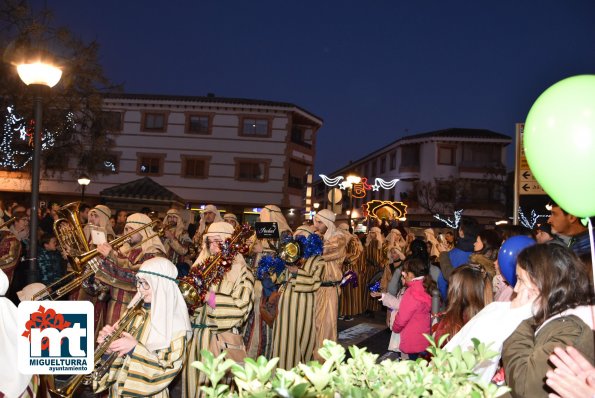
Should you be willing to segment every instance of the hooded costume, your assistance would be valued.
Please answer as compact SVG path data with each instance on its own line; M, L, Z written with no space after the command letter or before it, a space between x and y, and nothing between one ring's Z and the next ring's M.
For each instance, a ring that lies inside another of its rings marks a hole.
M192 335L188 348L188 364L202 359L201 350L210 350L216 357L221 352L214 352L213 340L220 334L234 334L238 341L242 339L239 332L252 308L253 302L253 295L254 277L247 267L242 255L238 254L234 259L231 267L224 275L220 283L210 286L206 303L195 309L191 317ZM221 221L212 223L205 235L201 252L193 267L201 266L212 254L205 240L216 238L224 241L232 236L234 229L230 224ZM205 396L200 387L206 384L206 376L195 368L191 366L185 366L182 378L183 385L182 398L193 398Z
M337 332L338 302L340 291L339 285L341 281L343 272L343 262L346 256L347 239L344 233L336 229L334 222L335 220L335 214L328 209L324 209L315 214L315 221L320 222L326 226L326 230L324 233L324 249L323 256L325 263L325 267L322 277L321 286L316 293L316 308L315 312L316 322L316 343L314 351L314 358L322 362L323 360L317 351L322 347L324 339L337 341Z
M116 358L109 370L99 382L94 382L94 391L99 392L109 387L110 397L130 396L169 397L167 387L182 368L185 359L187 338L191 330L186 304L177 284L177 269L168 259L156 257L145 261L141 266L137 275L147 281L152 291L151 303L143 304L141 315L137 315L127 330L132 332L138 343L128 355ZM139 290L132 300L128 308L132 307L142 296Z

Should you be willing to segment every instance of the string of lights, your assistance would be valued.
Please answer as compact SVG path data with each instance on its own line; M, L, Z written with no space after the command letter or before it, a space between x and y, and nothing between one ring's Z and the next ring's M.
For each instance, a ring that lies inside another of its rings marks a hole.
M438 220L446 224L449 228L456 229L458 228L460 222L461 216L464 210L462 209L454 211L454 219L449 218L444 218L439 214L435 214L433 217Z

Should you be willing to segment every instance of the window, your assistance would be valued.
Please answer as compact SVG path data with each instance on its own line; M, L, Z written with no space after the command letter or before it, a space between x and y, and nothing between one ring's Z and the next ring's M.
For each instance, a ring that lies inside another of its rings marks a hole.
M117 132L122 131L123 123L123 113L116 111L102 111L102 120L104 129L110 132Z
M240 135L246 136L261 137L266 137L270 136L269 125L269 119L244 118L242 124L242 131Z
M403 145L401 148L401 167L419 167L420 163L420 148L419 144L413 144L409 145Z
M295 160L291 159L289 164L288 177L287 183L288 187L299 189L303 189L305 185L306 180L306 176L309 165Z
M158 176L163 175L163 164L165 156L164 154L137 154L138 158L137 169L137 174L141 175L150 176Z
M145 131L154 131L165 132L165 127L166 113L144 113L143 117L142 130Z
M438 146L438 164L441 165L455 165L455 161L456 147L450 146Z
M463 158L462 165L474 167L483 167L493 165L501 165L501 155L502 147L499 145L495 145L475 143L466 143L463 147Z
M381 174L386 172L386 156L384 156L380 158L380 172Z
M292 128L291 137L291 141L298 144L306 147L311 148L312 144L312 135L313 131L311 127L306 126L294 125Z
M396 151L393 151L390 155L390 170L395 170L396 168Z
M190 157L182 156L182 177L191 178L208 178L208 170L209 162L210 158L198 157Z
M186 132L191 134L195 134L206 135L210 134L210 117L207 115L188 115L186 123Z
M264 160L250 159L236 159L236 179L242 181L253 181L264 182L268 180L268 175L269 161Z
M371 164L371 169L370 174L368 178L375 178L377 173L377 163L375 159Z

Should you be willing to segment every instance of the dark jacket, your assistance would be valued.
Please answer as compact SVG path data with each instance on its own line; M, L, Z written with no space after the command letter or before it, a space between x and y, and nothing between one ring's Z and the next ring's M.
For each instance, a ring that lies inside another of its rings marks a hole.
M594 359L594 345L593 332L589 326L576 315L568 315L549 320L535 333L535 319L531 318L523 321L511 336L504 342L502 356L506 377L506 383L512 389L511 396L516 397L548 397L548 393L554 392L545 384L546 372L552 368L548 359L555 347L565 347L570 345L579 350L591 364Z

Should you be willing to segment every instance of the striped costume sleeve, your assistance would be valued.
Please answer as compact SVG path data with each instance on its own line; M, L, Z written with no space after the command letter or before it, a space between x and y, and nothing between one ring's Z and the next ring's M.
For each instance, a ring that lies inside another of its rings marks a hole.
M216 293L216 308L211 311L208 315L210 324L216 324L218 330L223 331L228 330L234 327L240 327L245 321L252 308L253 303L254 277L245 266L239 276L233 282L225 279L218 285Z
M165 389L171 382L182 368L184 360L186 348L186 331L181 331L177 336L173 338L169 347L155 352L149 351L143 344L139 343L130 356L127 364L128 368L127 377L123 383L119 387L119 393L124 396L151 396Z
M325 262L321 256L316 256L308 259L303 267L298 269L297 276L288 283L293 283L294 291L297 292L304 293L316 291L320 286L321 276L324 270Z

